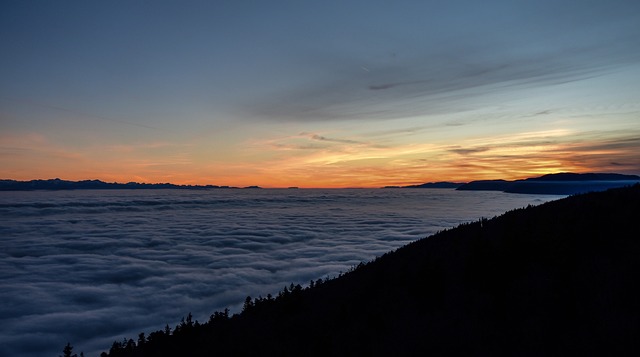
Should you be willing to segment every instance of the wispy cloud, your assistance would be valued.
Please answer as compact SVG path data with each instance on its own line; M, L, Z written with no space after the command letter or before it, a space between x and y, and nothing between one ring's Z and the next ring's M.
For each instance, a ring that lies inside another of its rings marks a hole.
M587 80L607 73L617 66L627 64L627 56L614 54L606 58L601 57L609 44L599 43L575 49L554 48L550 53L529 53L526 47L522 48L526 55L519 55L509 47L498 47L469 51L465 46L444 48L437 54L413 54L404 59L369 67L369 71L363 74L359 68L349 62L333 63L327 68L327 76L306 82L303 86L293 87L269 97L254 106L257 116L279 121L293 121L344 120L363 119L372 120L400 118L420 115L455 112L470 104L469 99L493 93L513 93L523 89L556 86L574 81ZM549 111L539 111L539 115L549 114ZM340 73L339 77L333 76L332 73ZM516 47L526 46L520 43Z
M464 155L474 154L488 151L491 148L487 147L486 147L465 148L456 147L454 148L449 149L449 151L459 154Z
M347 138L331 137L314 133L302 132L297 135L281 137L264 141L256 141L252 146L258 147L265 145L273 148L277 150L313 150L319 152L352 152L356 150L373 149L382 149L386 146L369 141L357 140Z
M342 139L330 138L316 134L308 134L311 139L314 140L328 142L336 143L349 144L357 144L359 145L364 143L358 141L346 139ZM304 133L300 134L303 135L307 135Z
M511 138L491 138L489 143L485 142L480 146L471 146L464 148L451 148L447 150L462 157L457 159L452 157L452 163L446 166L453 170L457 164L491 175L495 178L513 177L520 178L531 176L531 174L564 171L587 172L597 171L601 172L620 171L635 173L640 167L640 160L636 154L640 148L640 139L635 132L624 134L615 132L607 134L600 132L582 132L544 131L537 133L526 133L519 136L515 135ZM616 165L612 158L625 163L624 165Z
M314 134L304 134L303 139L337 146L320 146L310 150L287 146L282 155L275 155L260 168L260 175L266 177L288 177L290 184L326 187L402 185L439 180L466 181L472 179L516 179L554 172L567 171L583 172L592 171L615 171L636 172L640 166L636 153L640 148L640 141L636 134L579 132L566 129L552 129L497 136L488 135L465 140L459 145L452 146L445 143L428 143L418 144L410 143L396 144L383 147L371 145L362 147L357 140L340 140L336 142L314 139Z

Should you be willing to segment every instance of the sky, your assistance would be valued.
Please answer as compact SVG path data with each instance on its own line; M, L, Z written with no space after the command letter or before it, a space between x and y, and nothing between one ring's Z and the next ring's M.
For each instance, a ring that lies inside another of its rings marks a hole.
M409 1L24 1L4 0L0 8L0 178L22 180L56 178L72 180L97 179L106 181L277 187L376 187L448 180L519 179L560 171L640 173L640 2L635 0Z

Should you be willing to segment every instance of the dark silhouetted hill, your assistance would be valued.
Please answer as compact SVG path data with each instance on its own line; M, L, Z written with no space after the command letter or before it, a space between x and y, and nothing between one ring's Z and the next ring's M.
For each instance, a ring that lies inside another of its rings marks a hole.
M627 175L611 173L587 173L583 174L569 173L559 173L544 175L539 177L513 181L497 180L483 180L473 181L456 188L459 190L480 190L501 191L509 193L546 194L567 195L606 190L612 188L627 186L640 182L640 176L634 175Z
M484 219L435 234L387 254L336 279L314 282L305 288L293 284L274 297L247 299L242 313L230 317L227 311L214 313L208 322L194 322L190 315L174 329L166 328L134 340L115 342L108 355L113 356L631 356L640 353L640 300L638 294L640 281L640 184L630 187L573 196L534 207L518 209L492 219Z
M444 181L440 181L442 182L431 182L415 185L401 186L397 186L397 188L437 188L454 189L464 185L464 183L460 183ZM388 186L388 188L393 188L393 186Z
M513 181L508 181L499 179L497 180L478 180L467 183L458 187L457 190L468 190L491 191L505 191L513 185Z
M529 178L524 181L636 181L640 180L640 176L634 175L629 175L613 173L585 173L581 174L575 173L558 173L554 174L549 174L534 178Z

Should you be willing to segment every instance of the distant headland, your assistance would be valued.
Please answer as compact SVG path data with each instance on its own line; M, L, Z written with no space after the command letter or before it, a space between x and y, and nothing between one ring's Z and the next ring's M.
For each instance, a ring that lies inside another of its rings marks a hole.
M501 191L508 193L541 194L547 194L566 195L584 193L594 191L603 191L612 188L627 186L640 182L640 176L609 173L586 173L582 174L572 173L559 173L555 174L549 174L538 177L512 181L500 180L483 180L470 182L457 188L457 190L478 190Z
M451 189L455 189L463 185L465 185L465 183L460 183L444 181L439 181L441 182L432 182L415 185L401 186L386 186L383 188L438 188Z
M640 176L611 173L556 173L536 177L519 180L509 181L501 179L491 180L477 180L466 183L446 182L431 182L417 185L401 186L386 186L383 188L443 188L461 190L490 191L500 191L508 193L540 194L568 195L596 191L601 191L609 189L631 185L640 182Z

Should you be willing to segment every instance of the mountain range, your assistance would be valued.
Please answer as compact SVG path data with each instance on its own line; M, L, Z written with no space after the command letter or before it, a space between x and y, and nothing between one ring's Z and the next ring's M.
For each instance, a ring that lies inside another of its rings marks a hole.
M110 183L99 180L92 180L72 181L57 179L38 180L22 181L6 179L7 180L0 180L0 191L21 191L44 190L84 190L88 189L95 190L128 189L221 189L236 188L238 187L210 185L179 185L168 183L156 183L152 184L132 182L126 183ZM249 186L248 188L260 188L257 186Z
M556 173L520 180L510 181L498 179L494 180L479 180L466 183L443 181L404 186L387 186L383 188L436 188L466 190L482 190L501 191L509 193L548 194L565 195L604 190L612 188L625 186L640 182L640 176L611 173ZM22 181L6 179L0 181L0 191L62 190L74 190L95 189L99 190L122 189L235 189L239 187L210 185L179 185L168 183L156 183L152 184L131 182L127 183L109 183L97 180L69 181L58 178L54 179ZM261 188L258 186L249 186L243 188Z

